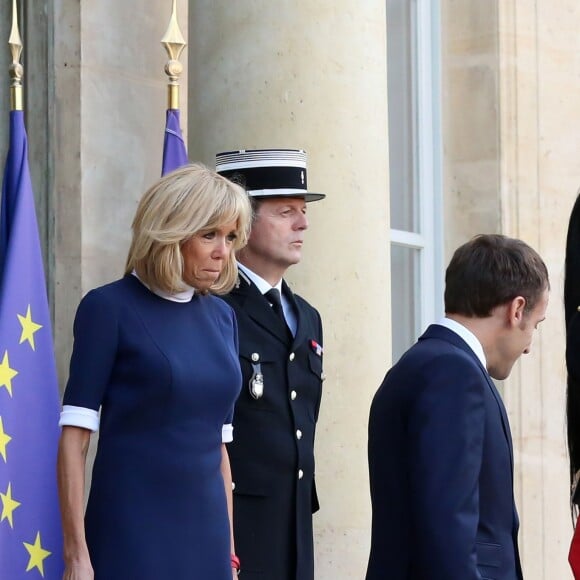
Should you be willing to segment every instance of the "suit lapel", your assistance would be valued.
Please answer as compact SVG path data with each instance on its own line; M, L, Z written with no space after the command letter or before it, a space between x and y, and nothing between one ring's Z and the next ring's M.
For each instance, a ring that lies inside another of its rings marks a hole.
M513 479L514 462L512 441L510 428L506 410L502 400L487 370L476 355L464 340L454 332L447 328L440 325L431 325L420 338L420 340L424 338L435 338L447 341L462 349L472 357L479 367L485 378L489 388L498 406L500 413L503 431L508 445L510 459L512 478Z
M512 477L513 480L514 463L512 437L506 410L502 400L488 372L484 372L487 382L499 408L501 416L503 430L507 440L510 454L510 458Z
M237 287L232 290L231 295L237 300L241 307L247 315L266 331L285 344L288 344L289 331L283 322L272 309L266 298L260 292L257 287L253 284L244 276L239 276Z

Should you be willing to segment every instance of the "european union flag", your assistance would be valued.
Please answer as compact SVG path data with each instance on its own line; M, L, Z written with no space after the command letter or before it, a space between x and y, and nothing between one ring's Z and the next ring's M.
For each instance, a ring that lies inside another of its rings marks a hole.
M62 542L56 479L56 458L59 433L58 422L60 409L57 378L44 274L28 162L27 140L22 110L10 112L10 143L3 180L0 231L0 553L0 580L36 579L61 580L63 571Z
M178 109L167 109L166 122L164 141L163 153L162 176L180 167L189 163L187 151L182 135L180 125L180 114Z

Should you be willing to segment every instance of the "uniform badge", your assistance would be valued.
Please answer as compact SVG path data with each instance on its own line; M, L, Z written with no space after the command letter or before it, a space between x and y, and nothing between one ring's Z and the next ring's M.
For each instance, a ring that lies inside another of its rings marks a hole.
M248 385L250 394L255 400L259 399L263 396L264 388L263 374L261 372L261 366L259 362L255 362L257 363L252 363L253 373L249 380Z
M312 349L318 356L322 356L323 352L323 347L313 339L312 338L309 342Z

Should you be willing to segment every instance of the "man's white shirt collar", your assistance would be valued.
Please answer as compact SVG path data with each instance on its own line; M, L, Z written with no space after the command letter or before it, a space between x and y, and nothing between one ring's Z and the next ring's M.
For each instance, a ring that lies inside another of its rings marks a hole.
M255 285L262 295L263 295L271 289L274 288L280 291L282 308L285 320L293 336L296 336L298 323L297 316L287 298L282 292L282 278L276 285L272 286L268 282L245 266L238 262L239 272L247 280Z
M463 325L456 321L446 317L435 323L450 330L456 334L465 341L480 361L484 368L487 368L486 363L486 359L483 347L477 337L468 329Z
M253 284L257 287L261 294L265 294L267 292L272 288L276 288L282 295L282 279L276 285L272 286L268 282L258 275L239 262L238 263L238 267Z

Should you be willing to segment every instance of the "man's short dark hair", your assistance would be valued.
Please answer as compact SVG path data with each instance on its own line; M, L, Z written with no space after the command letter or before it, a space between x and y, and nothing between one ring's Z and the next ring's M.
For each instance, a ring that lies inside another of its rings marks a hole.
M548 272L545 264L537 252L521 240L494 234L483 234L474 237L456 250L447 268L445 279L446 284L444 297L446 313L482 318L490 316L495 307L506 304L518 296L524 297L526 301L525 309L528 313L535 307L545 290L549 288Z

